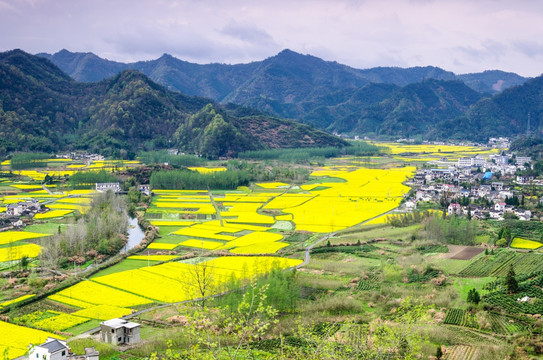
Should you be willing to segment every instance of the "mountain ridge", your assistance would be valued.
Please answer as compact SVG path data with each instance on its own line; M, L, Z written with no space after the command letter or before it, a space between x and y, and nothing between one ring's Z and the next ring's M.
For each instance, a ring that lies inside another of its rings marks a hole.
M0 132L3 136L0 141L0 152L19 150L32 150L49 151L64 150L76 147L109 154L118 154L121 150L134 152L143 148L150 149L176 146L210 157L232 156L240 151L282 147L327 146L341 146L346 144L343 140L309 126L270 116L257 111L236 107L229 109L207 98L188 96L179 92L173 92L154 82L145 75L135 70L124 70L113 77L92 83L77 83L48 60L19 50L0 53ZM193 139L184 139L174 136L183 124L194 120L199 117L202 128L198 143L193 143ZM223 149L214 148L214 138L227 134L231 135ZM259 127L265 128L267 124L284 130L279 133L260 131Z

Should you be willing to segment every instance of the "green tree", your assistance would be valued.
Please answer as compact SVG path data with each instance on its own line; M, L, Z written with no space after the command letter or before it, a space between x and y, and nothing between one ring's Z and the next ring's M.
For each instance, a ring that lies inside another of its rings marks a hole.
M467 302L470 303L477 305L480 301L481 300L479 292L475 289L474 288L469 290L467 298Z
M436 359L438 360L442 359L443 355L443 351L441 346L438 346L436 352Z
M505 285L509 293L516 293L518 290L518 283L515 277L516 275L512 263L509 267L509 269L505 279Z

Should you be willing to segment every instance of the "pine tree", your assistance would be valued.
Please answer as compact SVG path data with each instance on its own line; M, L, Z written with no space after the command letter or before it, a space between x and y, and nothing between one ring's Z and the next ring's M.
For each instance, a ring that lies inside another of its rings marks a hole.
M514 293L518 291L518 283L516 279L515 278L516 275L514 270L512 264L511 264L508 272L505 279L505 285L510 293Z

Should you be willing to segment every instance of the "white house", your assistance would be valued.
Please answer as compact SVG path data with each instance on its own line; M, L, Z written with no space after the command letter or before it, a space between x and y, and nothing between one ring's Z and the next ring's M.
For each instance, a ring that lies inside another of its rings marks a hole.
M472 166L472 159L470 158L459 158L457 162L457 165L459 168L470 167Z
M31 348L29 352L29 360L34 360L32 359L41 360L63 360L68 359L70 349L67 345L65 341L49 337L43 344L38 345Z
M459 203L451 203L448 208L448 215L459 215L462 213L462 209Z
M496 211L504 211L506 206L506 203L502 202L500 202L495 204L494 209Z
M96 191L101 192L105 192L109 190L111 190L116 193L121 191L120 184L117 182L113 183L96 183Z
M62 340L50 337L44 342L44 343L36 346L32 346L29 352L28 359L31 360L99 360L99 352L92 347L85 348L85 355L77 355L72 353L66 342Z
M135 344L140 342L140 331L141 325L137 323L127 321L127 320L117 318L106 321L100 323L101 331L101 340L108 343L115 345L125 344L128 345Z
M21 215L23 210L21 206L18 204L8 204L6 210L7 215L12 216L16 216Z

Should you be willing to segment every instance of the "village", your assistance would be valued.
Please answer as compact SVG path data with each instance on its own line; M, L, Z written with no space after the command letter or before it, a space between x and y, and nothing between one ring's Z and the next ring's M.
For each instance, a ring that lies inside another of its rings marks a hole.
M532 158L520 156L510 153L501 152L500 154L492 154L487 158L479 155L472 157L461 158L453 162L444 157L437 161L430 161L418 170L412 181L407 184L413 187L409 199L404 203L405 210L424 209L430 204L439 204L448 216L456 215L482 220L486 219L501 220L512 218L525 221L531 220L534 214L528 209L543 205L543 197L536 198L538 202L534 202L534 195L529 197L530 203L526 202L525 189L530 186L530 193L535 193L534 189L543 186L543 180L536 179L533 175L524 175L532 166Z

